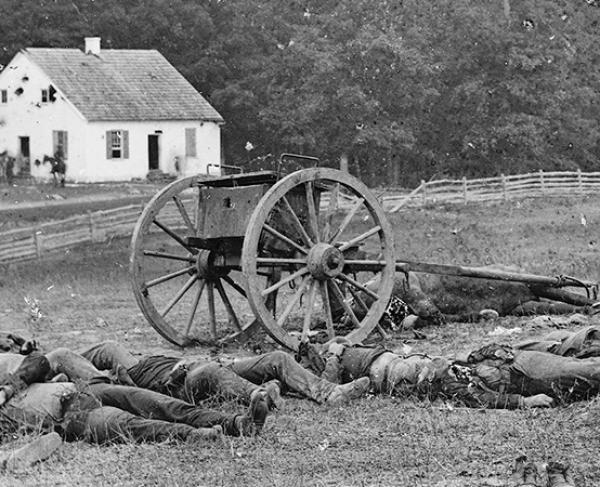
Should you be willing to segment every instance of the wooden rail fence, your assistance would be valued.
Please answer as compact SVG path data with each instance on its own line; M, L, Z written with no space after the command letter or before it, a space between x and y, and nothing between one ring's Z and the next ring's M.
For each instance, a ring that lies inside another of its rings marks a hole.
M386 212L393 213L403 208L442 203L463 203L502 200L539 196L566 196L592 194L600 192L600 172L539 172L535 173L476 179L444 180L423 182L410 193L387 194L378 198ZM102 242L115 237L129 237L143 208L138 204L107 210L92 212L62 220L0 233L0 264L39 259L45 254L65 249L81 243L90 242ZM168 225L183 224L177 209L174 207L161 216L161 221ZM353 200L340 194L338 208L351 207ZM321 199L321 208L327 208L329 196L326 192Z
M417 193L413 194L408 202L411 206L427 204L446 203L461 203L516 199L517 198L543 196L571 196L597 193L600 189L600 172L565 171L555 172L547 172L539 171L532 173L488 178L451 180L447 179L427 182L422 181Z

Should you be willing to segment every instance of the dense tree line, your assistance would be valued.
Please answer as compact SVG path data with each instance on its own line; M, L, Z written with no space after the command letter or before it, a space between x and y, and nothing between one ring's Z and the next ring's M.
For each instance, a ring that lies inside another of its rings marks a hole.
M446 176L479 176L535 170L571 169L594 170L600 168L600 2L591 0L313 0L56 0L3 0L0 5L0 63L5 65L20 48L31 46L80 47L84 36L101 35L104 48L152 48L160 50L225 117L224 146L227 164L242 164L285 151L318 155L324 164L337 166L341 157L348 159L350 170L371 184L414 185L418 180Z

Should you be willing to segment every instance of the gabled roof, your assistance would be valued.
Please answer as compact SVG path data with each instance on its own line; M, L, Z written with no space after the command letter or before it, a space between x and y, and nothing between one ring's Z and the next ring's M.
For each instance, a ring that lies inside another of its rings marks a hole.
M27 48L22 51L24 55L41 68L56 86L79 111L89 121L114 120L200 120L223 122L223 118L169 62L157 50L125 50L103 49L98 56L84 53L78 49L44 48Z

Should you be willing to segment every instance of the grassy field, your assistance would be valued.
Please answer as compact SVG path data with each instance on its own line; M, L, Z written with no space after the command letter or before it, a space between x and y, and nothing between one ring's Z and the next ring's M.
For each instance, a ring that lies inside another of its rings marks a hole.
M600 484L600 467L596 456L600 449L599 400L550 410L510 411L474 410L386 397L368 397L347 406L330 408L293 398L287 399L285 409L269 418L263 435L255 439L228 439L227 444L195 447L175 443L103 446L66 444L58 455L24 473L4 475L1 485L95 485L244 486L249 485L296 486L463 486L504 485L514 458L523 453L538 462L558 460L572 464L578 487L593 487ZM540 199L485 206L457 206L406 211L393 216L397 258L473 265L490 263L517 264L527 271L549 275L566 274L592 280L600 280L600 265L597 258L600 199L572 199ZM61 345L77 350L101 340L116 339L137 353L157 352L181 355L250 353L236 348L181 350L166 343L144 320L133 299L128 278L128 241L116 241L68 251L43 262L6 267L0 270L0 329L35 337L48 349ZM522 328L522 332L503 339L509 342L547 333L552 326L506 317L497 321L475 324L454 323L443 327L425 329L426 341L397 336L387 344L392 348L405 344L417 351L448 354L463 352L493 340L488 334L498 326ZM34 319L24 298L38 300L42 318Z
M0 185L0 231L9 230L16 227L27 226L52 220L64 219L77 214L83 214L88 211L98 211L147 201L155 194L162 185L150 183L123 183L67 184L65 188L55 186L51 183L35 184L28 184Z

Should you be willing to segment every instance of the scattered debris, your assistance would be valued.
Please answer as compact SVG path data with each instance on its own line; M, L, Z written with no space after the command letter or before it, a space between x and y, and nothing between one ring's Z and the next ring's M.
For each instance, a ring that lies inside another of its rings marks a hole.
M25 296L24 300L28 307L28 311L30 319L35 322L39 321L43 316L43 315L40 309L40 305L39 300Z

